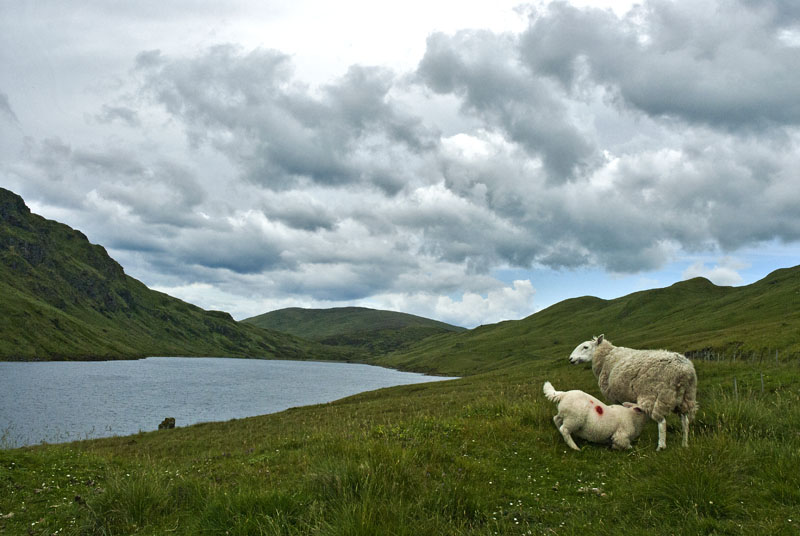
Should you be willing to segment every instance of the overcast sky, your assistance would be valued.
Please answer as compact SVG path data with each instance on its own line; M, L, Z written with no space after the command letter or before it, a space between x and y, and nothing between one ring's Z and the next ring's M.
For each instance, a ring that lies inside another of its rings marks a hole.
M206 308L229 311L238 319L289 306L318 307L357 305L408 312L468 327L523 317L563 299L584 295L611 298L701 275L720 285L743 285L800 262L800 7L794 0L580 1L524 4L514 1L409 1L393 4L363 0L110 2L106 0L20 2L0 0L0 185L22 195L33 211L80 229L145 284Z

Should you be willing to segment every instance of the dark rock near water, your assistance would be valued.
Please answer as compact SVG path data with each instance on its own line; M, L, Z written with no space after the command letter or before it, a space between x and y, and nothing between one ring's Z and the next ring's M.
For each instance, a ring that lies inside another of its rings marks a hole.
M175 418L171 417L167 417L159 424L158 428L159 430L164 429L174 429L175 427Z

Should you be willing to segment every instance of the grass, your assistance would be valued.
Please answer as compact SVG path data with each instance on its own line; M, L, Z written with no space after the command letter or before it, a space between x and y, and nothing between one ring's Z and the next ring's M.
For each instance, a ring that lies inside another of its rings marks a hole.
M453 381L399 387L357 395L334 403L289 410L279 414L113 438L0 451L0 534L206 534L210 535L471 534L797 534L800 529L800 367L797 363L697 361L700 407L687 450L679 446L679 419L670 418L667 451L656 453L657 429L652 422L632 450L620 453L599 445L584 444L580 453L568 449L550 420L556 408L541 395L541 384L548 378L557 387L581 388L598 395L590 369L570 367L562 359L544 359L519 366Z

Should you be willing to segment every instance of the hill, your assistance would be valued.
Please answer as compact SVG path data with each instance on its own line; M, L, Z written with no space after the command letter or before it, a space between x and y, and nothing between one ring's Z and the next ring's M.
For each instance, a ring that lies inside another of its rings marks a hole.
M243 320L245 322L260 327L284 332L328 345L355 348L365 351L371 355L382 354L404 348L431 336L446 333L466 331L465 329L437 321L409 314L396 312L357 307L345 307L341 308L319 309L288 308L270 312Z
M578 343L603 332L614 344L635 347L664 347L696 357L721 354L747 359L775 359L776 349L781 359L800 355L800 310L796 307L800 292L800 266L775 271L759 281L743 287L720 287L701 277L676 283L669 287L638 292L613 300L585 297L566 300L521 320L480 327L465 333L444 335L426 340L403 352L397 352L380 360L381 364L403 368L449 373L473 373L524 363L543 356L561 355L565 359Z
M103 247L91 244L83 234L65 225L33 214L18 195L0 188L0 353L1 360L102 359L135 358L152 355L219 356L241 356L298 359L328 359L347 356L280 332L271 332L236 322L228 313L205 310L149 288L139 281L125 274L123 268L109 256Z

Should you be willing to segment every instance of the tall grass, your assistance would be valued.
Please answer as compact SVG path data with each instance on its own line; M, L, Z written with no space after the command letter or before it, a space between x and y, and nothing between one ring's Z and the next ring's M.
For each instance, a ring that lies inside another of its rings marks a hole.
M679 447L679 421L669 417L668 450L656 453L657 429L652 422L632 449L621 453L600 445L584 444L581 453L567 448L551 421L556 408L541 395L541 383L548 378L558 387L580 388L598 394L590 370L544 362L455 381L393 388L314 407L295 409L269 416L69 444L0 451L0 530L8 534L110 535L115 534L288 535L607 534L796 534L800 529L800 410L800 370L797 364L777 363L756 370L738 362L698 362L700 408L687 449ZM733 394L732 376L740 379L738 397ZM760 387L760 374L766 376L764 393Z

